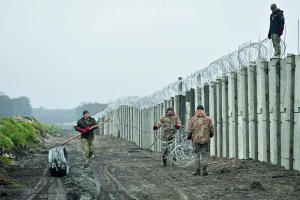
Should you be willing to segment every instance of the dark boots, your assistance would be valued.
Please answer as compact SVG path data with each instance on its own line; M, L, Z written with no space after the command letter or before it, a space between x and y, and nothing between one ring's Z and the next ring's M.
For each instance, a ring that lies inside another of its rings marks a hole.
M200 168L197 168L195 173L192 174L195 176L200 176L201 175ZM207 176L208 175L207 168L206 166L202 168L203 170L203 176Z
M196 172L192 174L195 176L200 176L201 175L200 170L200 168L197 168Z
M166 167L167 165L167 159L165 158L163 158L163 167Z
M207 170L207 166L203 166L203 176L207 176L208 174Z

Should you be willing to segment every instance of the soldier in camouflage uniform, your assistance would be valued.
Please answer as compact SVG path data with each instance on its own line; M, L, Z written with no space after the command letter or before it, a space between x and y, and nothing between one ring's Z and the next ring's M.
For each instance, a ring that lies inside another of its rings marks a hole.
M214 134L214 130L212 120L208 117L204 111L203 106L199 105L196 112L194 117L192 117L188 124L188 139L192 140L194 144L195 152L197 155L196 165L197 165L196 173L193 174L196 175L201 175L200 168L201 170L201 164L203 168L203 176L209 175L208 174L207 169L209 153L209 145L210 139Z
M156 124L157 125L153 126L153 130L155 131L161 127L162 125L163 129L163 140L162 147L163 157L162 155L163 161L163 166L166 166L167 164L167 158L169 149L168 147L170 143L174 138L176 131L177 130L181 128L181 122L179 118L174 112L173 108L168 108L166 112L166 115L161 118Z
M94 135L94 131L96 128L91 129L90 127L91 127L97 124L96 120L90 116L88 111L83 111L83 117L77 121L77 123L75 127L74 126L75 130L81 133L81 141L83 152L84 167L88 167L89 165L89 158L92 156L93 152L93 145Z

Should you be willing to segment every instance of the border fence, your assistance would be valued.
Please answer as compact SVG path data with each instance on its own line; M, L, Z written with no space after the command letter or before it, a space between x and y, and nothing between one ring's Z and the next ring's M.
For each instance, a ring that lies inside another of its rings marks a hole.
M164 115L167 107L173 107L184 125L193 115L198 104L203 105L207 114L213 119L215 130L215 136L211 139L210 152L211 156L245 159L251 159L280 165L288 169L300 170L300 55L288 54L286 58L269 60L260 58L236 67L230 66L232 70L222 70L208 80L203 81L205 73L199 72L188 81L180 79L161 91L167 94L155 94L145 98L129 97L120 99L106 111L96 116L101 122L111 118L113 123L108 123L99 129L99 134L104 135L112 134L113 136L120 137L133 142L143 149L151 147L151 151L160 152L161 148L161 140L154 143L156 139L152 129L153 124ZM160 129L158 135L162 134ZM141 99L146 103L142 104Z

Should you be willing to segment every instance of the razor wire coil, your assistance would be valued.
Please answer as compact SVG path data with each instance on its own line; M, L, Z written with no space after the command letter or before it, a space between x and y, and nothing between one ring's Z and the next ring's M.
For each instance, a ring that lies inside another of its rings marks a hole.
M241 45L239 49L220 58L210 63L208 67L204 68L185 78L186 79L179 80L168 85L164 88L155 92L150 95L142 97L132 96L122 97L116 100L117 101L110 102L108 107L103 111L94 116L98 118L105 116L105 114L123 105L127 105L142 109L150 107L162 102L165 100L180 94L183 94L191 88L201 87L205 84L207 84L215 80L225 74L232 72L238 72L244 67L248 66L252 63L258 64L259 62L267 60L272 57L274 51L271 40L265 39L259 42L248 42ZM285 55L286 46L282 39L280 43L281 47L281 56Z

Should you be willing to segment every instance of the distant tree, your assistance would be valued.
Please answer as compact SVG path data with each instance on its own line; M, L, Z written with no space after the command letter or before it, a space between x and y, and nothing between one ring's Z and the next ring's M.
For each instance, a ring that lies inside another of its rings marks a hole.
M15 109L14 115L28 116L32 116L33 115L32 111L32 107L30 103L30 99L26 97L18 97L20 98L12 99L12 102L14 106L14 111Z
M0 98L0 118L11 116L13 115L12 103L11 99L7 96L5 95L1 95Z
M64 123L69 123L74 122L79 119L82 115L83 110L88 110L92 116L104 110L107 106L107 104L95 103L86 103L72 109L47 109L42 107L34 109L33 110L33 116L39 120L40 122L51 125L56 124L56 125L60 125Z
M76 115L78 118L82 116L82 112L85 110L88 110L90 114L90 115L94 115L101 112L102 111L108 106L108 104L94 103L85 103L83 104L82 104L76 108Z
M32 116L32 107L30 103L30 99L26 97L20 97L12 99L9 97L5 95L0 95L0 118L6 117L17 116L17 115L24 116Z

